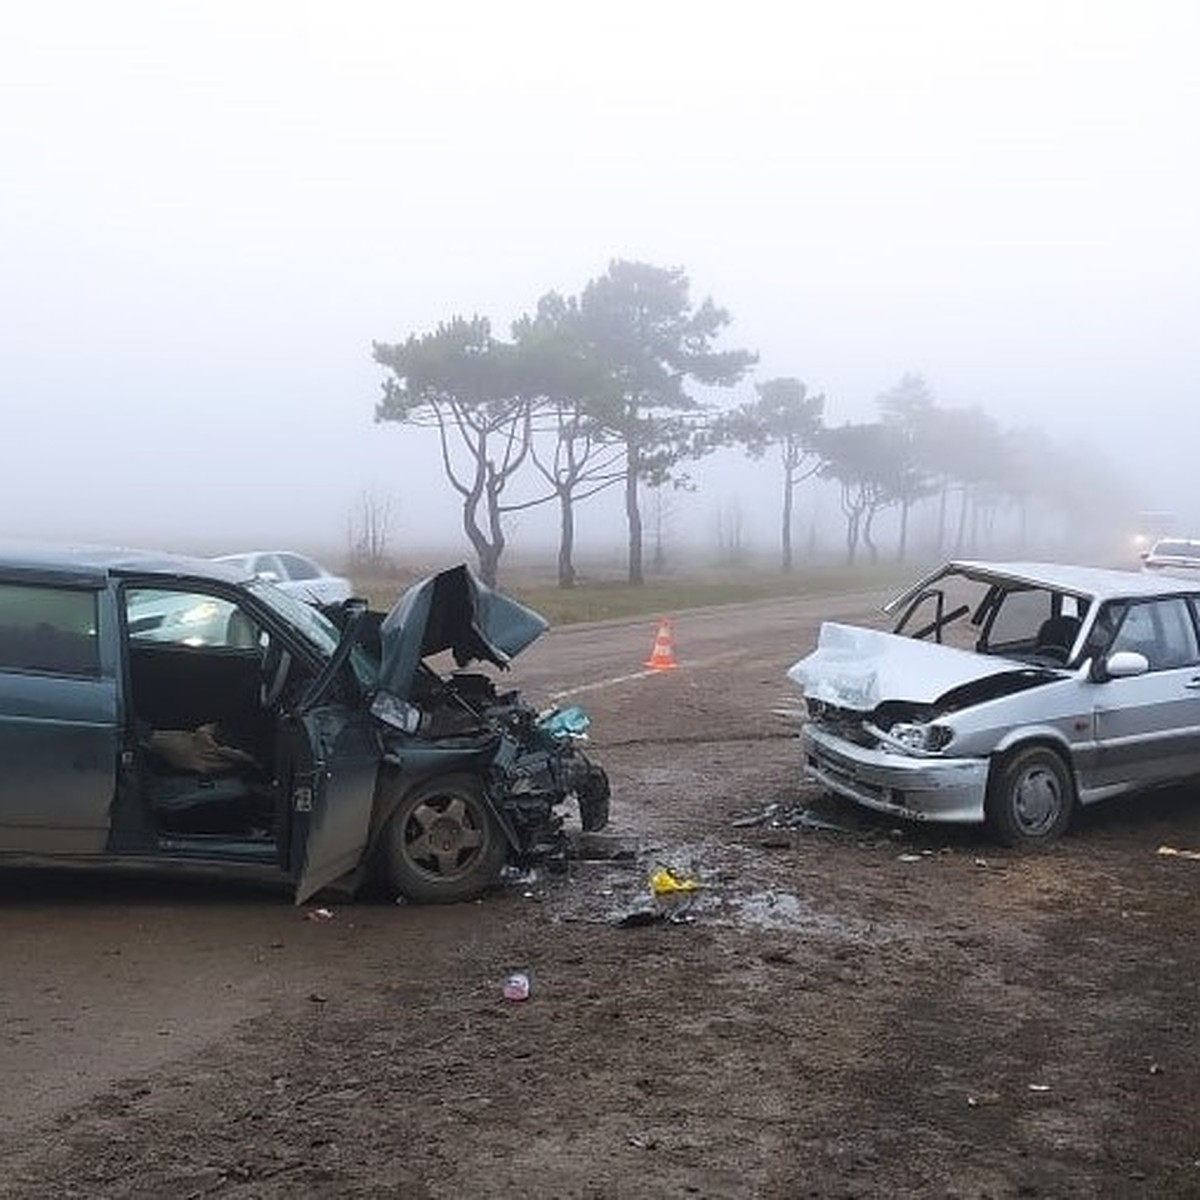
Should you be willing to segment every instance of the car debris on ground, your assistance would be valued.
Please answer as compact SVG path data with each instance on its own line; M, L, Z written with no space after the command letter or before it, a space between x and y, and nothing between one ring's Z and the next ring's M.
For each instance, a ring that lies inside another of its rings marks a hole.
M734 828L748 828L763 827L772 829L795 828L815 831L852 833L859 831L848 826L816 815L808 808L802 805L788 805L777 801L767 805L760 811L734 820L730 826Z
M1161 856L1174 857L1195 861L1200 861L1200 850L1179 849L1168 845L1162 845L1157 849L1157 854Z

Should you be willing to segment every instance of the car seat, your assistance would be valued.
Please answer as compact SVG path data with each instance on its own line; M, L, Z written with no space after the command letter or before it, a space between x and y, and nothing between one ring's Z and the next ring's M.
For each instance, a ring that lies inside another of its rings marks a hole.
M1068 659L1081 624L1077 617L1063 615L1049 617L1040 625L1035 642L1035 653L1065 663Z

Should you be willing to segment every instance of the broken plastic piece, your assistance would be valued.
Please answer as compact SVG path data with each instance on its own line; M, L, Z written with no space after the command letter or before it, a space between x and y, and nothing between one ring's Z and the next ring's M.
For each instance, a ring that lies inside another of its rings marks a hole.
M553 710L541 717L538 723L540 728L551 737L558 741L583 738L586 734L591 722L586 712L578 706L571 706L566 708Z

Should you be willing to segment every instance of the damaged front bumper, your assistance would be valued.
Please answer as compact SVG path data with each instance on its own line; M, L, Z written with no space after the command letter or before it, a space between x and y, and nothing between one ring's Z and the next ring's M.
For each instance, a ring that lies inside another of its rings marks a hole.
M983 821L989 763L986 759L910 757L891 750L856 745L810 722L801 727L800 738L806 774L828 790L874 810L908 819L921 821L979 823Z

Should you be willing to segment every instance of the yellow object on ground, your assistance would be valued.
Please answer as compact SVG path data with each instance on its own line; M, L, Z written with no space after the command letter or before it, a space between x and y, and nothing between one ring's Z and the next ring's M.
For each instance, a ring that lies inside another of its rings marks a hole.
M654 896L660 896L692 892L698 889L699 884L695 879L679 876L669 868L659 867L654 870L650 876L650 886Z

